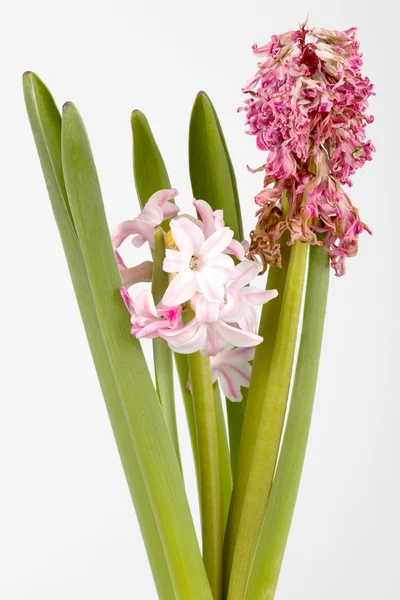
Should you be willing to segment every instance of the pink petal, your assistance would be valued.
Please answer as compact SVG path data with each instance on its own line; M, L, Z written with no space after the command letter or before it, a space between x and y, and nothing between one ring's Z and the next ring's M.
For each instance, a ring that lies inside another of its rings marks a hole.
M260 336L251 332L245 331L227 324L227 323L220 321L218 323L218 327L221 334L228 343L240 347L245 347L258 345L264 339Z
M205 237L207 238L215 231L215 227L212 208L208 203L203 200L194 200L193 204L195 208L200 217L203 224L203 228Z
M168 273L176 273L189 268L191 257L191 255L177 250L167 249L166 252L166 256L163 262L163 270Z
M143 246L143 244L145 244L147 240L141 235L135 235L132 239L132 244L137 248L139 248ZM152 247L153 247L153 242L149 242Z
M206 276L201 272L197 271L197 275L198 289L206 298L208 300L212 302L220 302L224 297L224 286L221 280L211 272L208 272Z
M157 318L158 316L153 297L149 290L143 290L137 295L134 301L134 305L136 314L141 317L148 318Z
M264 304L272 299L277 298L278 294L277 290L262 290L252 287L246 287L242 289L242 293L247 301L255 305L259 305Z
M136 335L137 339L148 338L153 339L151 338L160 337L162 330L167 328L171 325L165 320L155 320L142 327Z
M226 341L221 334L217 323L211 323L204 326L206 329L206 339L203 345L200 350L201 354L212 357L223 351L226 347Z
M171 220L171 227L172 233L175 243L179 250L191 256L198 256L201 248L204 242L204 235L201 229L190 220L185 218Z
M231 257L225 254L220 254L218 257L205 260L203 257L201 267L201 272L207 277L210 272L217 277L221 278L221 281L225 282L233 277L235 272L235 268L234 263Z
M224 227L214 232L204 243L201 248L199 254L204 260L209 260L215 258L225 250L230 243L232 239L233 235L233 231L228 227Z
M195 310L196 314L196 318L198 322L203 322L207 323L214 322L218 320L219 314L220 303L212 302L209 301L203 296L201 294L197 300Z
M240 328L248 332L256 333L258 328L258 321L257 314L255 308L251 304L247 303L247 307L244 315L237 319L237 323Z
M235 376L231 376L225 371L217 372L218 377L223 393L225 397L234 402L240 402L243 397L241 392L241 388L240 384L238 380Z
M148 207L156 206L163 207L167 201L171 200L176 197L179 193L177 189L173 188L171 189L166 189L160 190L154 193L149 199L145 206L150 206Z
M120 293L126 307L129 312L132 313L134 309L133 301L130 295L124 287L120 287Z
M261 263L255 261L245 260L236 266L234 276L230 285L237 289L241 289L253 280L262 269Z
M131 235L138 233L138 229L137 225L134 220L127 220L120 223L114 230L112 234L112 243L115 248L119 248L125 239Z
M188 269L177 274L169 285L162 300L162 303L167 306L175 307L190 299L198 290L198 284L197 279L192 270Z
M178 206L170 202L167 202L163 207L163 214L164 220L169 219L179 213L180 209Z
M232 239L232 240L228 246L227 245L226 251L227 253L232 254L237 258L237 260L241 261L245 260L245 249L243 245L239 242L236 240Z
M206 334L206 326L199 324L195 318L189 323L180 329L170 330L165 330L162 332L162 336L168 343L171 348L178 353L187 354L197 351L203 346Z
M144 262L136 266L130 268L124 267L126 268L119 267L121 277L124 287L128 288L133 285L140 282L152 282L153 261L144 261Z
M239 290L232 288L228 288L226 292L226 299L224 307L220 309L219 317L226 322L235 322L244 317L247 310L247 304L244 300Z

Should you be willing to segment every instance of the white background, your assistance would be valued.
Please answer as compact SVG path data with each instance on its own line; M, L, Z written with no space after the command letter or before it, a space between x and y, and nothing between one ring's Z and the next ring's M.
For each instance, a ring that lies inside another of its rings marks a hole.
M375 83L377 95L370 104L377 121L368 130L378 150L373 162L356 174L350 196L375 234L362 236L359 257L348 261L348 274L342 280L332 277L319 383L308 453L295 515L276 600L395 600L399 598L399 453L400 449L398 375L399 303L398 230L398 79L397 20L386 2L373 3L342 1L329 2L204 1L68 1L61 3L40 0L2 4L0 46L1 68L0 125L1 287L0 546L0 597L6 600L101 600L156 599L152 579L82 327L24 107L21 82L22 71L32 69L47 83L60 106L67 100L75 101L86 123L101 180L110 227L139 211L132 181L130 111L139 107L147 114L167 164L172 184L180 189L179 205L189 208L191 198L187 154L187 131L192 102L198 89L207 90L219 113L235 167L247 232L254 222L252 197L260 188L259 176L247 173L246 164L256 166L263 161L252 139L244 135L244 116L235 112L242 99L240 88L255 71L256 61L251 52L252 42L265 43L271 35L294 27L309 14L309 25L341 29L358 25L366 72ZM198 526L195 485L183 410L177 402L188 493Z

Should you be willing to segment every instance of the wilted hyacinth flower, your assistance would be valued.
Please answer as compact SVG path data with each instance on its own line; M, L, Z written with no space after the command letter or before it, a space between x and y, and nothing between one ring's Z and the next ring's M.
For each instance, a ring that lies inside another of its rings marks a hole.
M264 188L254 199L261 208L257 213L259 220L251 236L250 254L259 254L265 264L280 265L281 260L279 240L284 231L288 230L291 242L297 239L314 244L324 244L330 254L332 265L339 276L345 273L345 258L357 255L359 234L368 227L360 220L358 212L343 189L342 184L351 185L350 177L371 158L374 147L365 137L365 124L373 122L373 117L367 115L368 98L374 94L370 80L361 75L362 62L355 27L340 33L320 28L308 29L304 24L300 29L272 37L269 43L261 47L253 46L254 54L263 58L257 73L242 90L250 96L240 110L246 110L248 134L255 135L258 149L270 151L266 163L256 171L265 171ZM320 233L320 242L315 234Z

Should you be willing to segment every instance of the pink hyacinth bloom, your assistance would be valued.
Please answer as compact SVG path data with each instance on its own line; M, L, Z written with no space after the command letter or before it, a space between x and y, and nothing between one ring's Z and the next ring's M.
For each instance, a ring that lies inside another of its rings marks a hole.
M270 300L276 298L278 294L277 290L263 290L247 285L261 272L262 266L259 262L246 260L246 261L239 263L235 268L234 278L228 282L226 286L226 306L220 311L221 317L225 316L224 311L229 310L230 317L234 319L243 330L252 332L256 332L258 324L258 320L255 306L265 304Z
M264 188L256 197L256 203L261 207L257 214L259 218L250 247L250 255L259 254L265 264L280 264L279 239L285 230L289 230L291 242L298 239L304 242L324 245L330 254L332 264L338 276L344 273L344 259L356 255L359 234L368 229L359 217L358 212L342 189L342 185L351 185L351 176L371 158L375 148L366 137L366 126L374 120L367 112L369 97L374 94L370 80L361 73L362 57L354 28L341 32L320 28L308 29L305 24L300 29L273 36L270 42L261 47L253 46L254 53L261 58L256 75L242 89L249 96L240 110L246 111L248 133L255 136L257 147L270 153L261 170L265 172Z
M140 247L147 241L152 248L154 244L154 229L158 226L165 220L175 216L180 210L171 200L179 194L175 188L170 190L162 190L158 191L152 195L137 218L120 223L114 231L112 235L113 247L118 248L127 237L134 235L132 242L135 247Z
M255 347L247 348L234 348L229 346L215 356L210 357L210 363L213 383L219 380L224 395L233 402L239 402L243 399L241 387L249 388L252 367L249 363L254 357Z
M249 261L244 261L235 267L233 278L225 285L225 297L223 303L219 301L210 301L204 295L196 293L191 300L191 304L196 316L186 325L173 331L163 331L162 336L166 339L173 350L179 353L191 353L198 350L206 356L214 356L225 349L229 345L240 347L251 347L261 343L262 337L256 334L257 322L254 305L263 304L277 296L276 290L263 291L246 285L255 277L260 269L260 263Z
M152 294L149 290L143 290L133 299L125 289L121 287L120 292L126 306L131 315L131 322L132 324L131 333L139 339L144 338L152 338L159 337L164 329L170 328L172 330L181 324L181 307L166 307L159 303L156 308Z
M211 236L206 239L202 230L197 224L186 218L179 218L171 221L171 228L173 237L177 250L167 249L163 265L164 271L175 274L163 297L163 303L168 306L176 306L192 298L196 292L201 292L210 301L222 302L224 294L224 283L233 275L234 265L232 258L224 254L233 237L233 232L227 227L223 227L215 231Z
M125 264L121 256L117 250L114 250L115 254L116 260L123 285L126 289L133 285L140 282L152 282L152 277L153 263L150 261L145 261L135 266L129 268Z
M195 200L193 204L200 217L204 234L206 239L219 229L225 227L224 219L222 210L213 211L210 205L203 200ZM245 242L240 243L239 241L232 239L225 252L229 254L233 254L238 260L242 261L245 259L246 247Z

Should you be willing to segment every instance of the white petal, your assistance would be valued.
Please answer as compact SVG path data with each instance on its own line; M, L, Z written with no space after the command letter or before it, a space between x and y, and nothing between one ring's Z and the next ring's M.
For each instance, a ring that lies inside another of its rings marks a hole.
M166 251L166 256L163 262L163 270L168 273L177 273L183 270L189 269L191 255L176 250L168 249Z
M179 250L191 256L193 255L198 256L200 250L204 242L204 235L200 227L199 227L189 219L182 218L171 220L171 227L172 233L175 243Z
M175 307L190 299L198 290L198 282L192 270L188 269L181 272L176 275L169 285L162 300L162 303L167 306Z
M224 227L214 232L204 243L201 248L199 254L204 260L208 260L216 257L226 250L227 247L231 241L233 236L233 232L229 227Z

